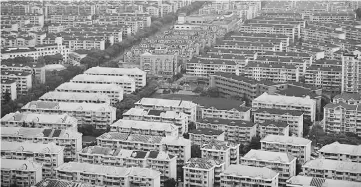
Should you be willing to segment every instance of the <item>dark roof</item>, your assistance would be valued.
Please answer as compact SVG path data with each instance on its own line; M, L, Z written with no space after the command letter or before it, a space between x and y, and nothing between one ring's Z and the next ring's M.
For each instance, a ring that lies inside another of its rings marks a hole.
M277 93L281 95L289 96L302 97L310 96L312 98L318 97L318 95L311 89L300 86L297 86L290 84L289 83L287 88L283 90L279 90Z
M361 109L361 105L350 105L345 103L329 103L323 107L326 108L333 108L340 107L344 108L348 110L357 110L358 108L358 106L360 106L360 111Z
M59 137L61 132L63 131L61 130L56 129L55 131L54 129L53 137Z
M344 92L342 93L337 95L333 98L334 100L341 99L345 100L347 101L352 99L353 100L361 100L361 93L350 93Z
M199 129L195 129L189 132L189 134L196 134L211 135L220 135L224 132L223 131L207 128L197 128Z
M287 122L281 121L265 120L267 121L262 122L264 123L259 123L260 126L266 126L273 125L278 127L282 127L283 128L288 126L289 124Z
M148 115L160 116L161 113L166 111L160 110L149 110Z
M199 121L199 122L204 123L216 124L225 125L233 126L246 127L253 127L255 124L253 122L238 120L223 119L213 118L204 118Z
M44 129L43 133L44 135L44 137L49 137L51 133L53 130L54 129Z
M131 157L136 158L145 158L145 157L147 153L148 152L142 151L133 151L132 155L131 156Z
M159 153L158 151L150 151L148 157L149 158L157 158L157 157Z

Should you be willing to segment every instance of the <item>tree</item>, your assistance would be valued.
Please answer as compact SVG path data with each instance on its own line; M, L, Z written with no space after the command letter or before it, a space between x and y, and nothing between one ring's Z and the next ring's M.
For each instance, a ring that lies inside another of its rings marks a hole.
M188 131L191 131L196 129L196 125L195 122L189 122L188 127Z
M309 132L308 137L312 142L313 143L317 145L318 144L318 140L322 137L326 135L326 133L324 131L322 126L317 124L315 124L315 126L314 124Z
M203 88L199 86L198 86L191 92L197 93L201 93L203 90Z
M300 175L298 174L302 172L302 164L300 164L298 159L297 158L296 165L296 175Z
M212 87L207 90L209 96L212 97L219 97L219 91L217 87Z
M165 181L164 182L164 187L175 187L177 183L175 179L174 178L170 178Z
M260 140L262 139L258 136L254 136L254 138L253 136L249 145L249 148L252 149L261 149L261 145Z
M231 95L230 98L236 100L241 100L241 97L238 95Z
M82 59L81 58L80 64L83 64L87 65L88 68L94 67L99 65L99 60L93 57L87 55L87 56Z
M311 125L312 127L312 122L308 119L304 119L303 124L303 136L305 137L309 134L310 128Z
M7 102L11 101L11 92L10 94L9 90L6 90L4 94L4 103L9 103Z
M62 54L58 53L54 55L47 55L43 57L44 59L45 64L56 64L60 63L63 59L63 58Z
M201 158L201 153L200 146L195 144L191 146L191 158Z
M177 176L178 180L183 181L184 175L183 165L177 165Z
M189 133L184 133L183 136L184 137L182 138L189 139Z
M358 18L361 19L361 8L359 8L355 10L355 12Z

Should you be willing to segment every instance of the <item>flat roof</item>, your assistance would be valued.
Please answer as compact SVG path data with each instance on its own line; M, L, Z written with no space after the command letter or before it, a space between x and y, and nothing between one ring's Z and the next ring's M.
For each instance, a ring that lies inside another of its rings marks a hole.
M267 151L261 150L251 149L247 154L242 157L241 156L241 160L254 160L267 162L291 163L289 162L291 162L297 158L288 153L283 152L279 152Z
M261 142L276 143L290 144L297 145L301 145L305 146L311 143L311 140L305 139L306 138L296 137L291 137L276 135L267 135L266 137L261 140Z
M92 84L82 83L66 82L55 88L56 91L67 90L89 91L91 90L94 91L118 91L123 92L123 88L121 86L114 84Z
M39 100L74 100L85 101L90 100L97 101L95 100L104 101L110 100L109 99L108 95L101 93L93 93L75 92L62 92L52 91L46 93L39 98Z
M41 101L31 101L24 106L23 105L22 110L38 110L40 109L45 110L49 110L70 111L90 111L107 112L111 112L115 110L115 108L105 103L73 103L61 102Z
M12 142L2 141L1 144L1 151L4 152L15 152L19 153L20 152L25 153L23 152L35 153L54 154L61 154L62 151L63 153L64 147L59 146L52 142L46 144L42 144L29 142Z
M361 173L361 163L359 163L344 161L335 160L316 158L318 159L310 160L303 165L302 167L305 168L310 168L318 170L329 170L341 172L356 173Z
M114 127L129 129L137 129L148 130L161 131L165 131L170 132L177 131L178 127L172 123L158 122L146 121L128 120L124 119L120 119L114 123L109 126Z
M7 159L1 158L1 169L8 170L21 170L32 171L41 170L42 166L41 164L29 160L25 160Z
M253 102L259 102L273 104L271 103L289 105L303 105L301 106L308 105L315 105L316 103L316 101L310 98L304 97L287 96L281 95L270 95L266 92L261 95L253 100Z
M252 127L256 125L255 123L247 121L239 120L224 119L216 118L203 118L198 122L202 123L213 124L226 125L230 126L247 127Z
M138 105L137 104L141 105L152 106L157 106L172 107L176 107L191 108L196 107L196 104L192 102L188 101L178 100L165 99L151 98L143 98L134 104Z
M2 122L25 122L29 123L33 122L36 123L55 124L72 124L76 125L77 123L77 119L69 115L64 113L62 114L50 114L40 113L42 114L36 113L30 113L28 112L24 113L14 112L16 113L11 113L7 114L3 117L1 119Z

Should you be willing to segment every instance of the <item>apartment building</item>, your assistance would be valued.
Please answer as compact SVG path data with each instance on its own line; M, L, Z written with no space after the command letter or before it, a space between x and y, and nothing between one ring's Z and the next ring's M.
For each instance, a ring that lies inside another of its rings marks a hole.
M212 140L217 140L224 141L225 139L225 133L222 131L209 128L198 128L188 132L189 136L189 138L192 142L194 144L201 146L206 143Z
M97 164L109 166L125 167L130 168L132 167L149 168L160 172L161 174L160 178L161 186L164 186L164 181L170 178L177 179L176 166L176 157L164 151L141 151L118 149L112 149L107 147L95 146L91 146L85 148L77 154L77 161L81 163Z
M1 154L2 158L8 159L21 160L27 160L32 159L36 162L42 165L42 178L50 178L55 177L55 168L58 167L64 163L63 156L64 147L58 146L53 142L46 144L42 144L23 142L13 142L1 141Z
M333 101L333 103L344 103L352 105L357 104L361 104L361 93L350 93L344 92L342 93L337 95L332 99Z
M284 58L301 59L305 61L306 65L311 65L313 61L313 59L311 55L307 53L297 52L276 52L264 51L262 52L256 52L258 53L254 55L255 60L256 59L262 57L266 58L269 57L279 58L283 59Z
M254 59L250 60L250 62L252 62L256 64L269 64L270 66L279 65L292 65L287 68L292 69L298 68L299 70L299 74L303 74L305 71L308 64L306 63L309 63L305 60L301 58L286 57L282 57L276 56L278 57L268 56L264 56L256 54L255 55ZM261 54L264 52L258 52Z
M264 167L256 167L243 165L237 164L239 165L231 165L220 175L221 181L220 186L223 187L230 187L236 185L242 185L249 186L262 185L266 187L278 187L278 180L279 174L272 170L268 168Z
M177 156L177 163L181 164L187 161L191 156L191 141L182 137L166 136L168 137L160 136L155 136L134 134L115 132L109 132L97 137L97 145L105 147L126 149L129 150L157 151L167 151L171 154Z
M25 95L29 92L27 91L32 88L32 76L30 73L19 71L12 71L2 70L1 68L1 79L4 80L10 80L8 81L15 80L16 82L16 93L19 95Z
M268 135L274 135L285 136L289 136L290 132L290 127L288 123L287 122L279 121L275 121L267 120L262 123L258 123L258 127L259 135L262 139Z
M142 70L151 75L160 76L171 77L175 75L180 72L180 65L178 65L178 55L176 54L158 54L156 53L152 54L148 52L144 53L144 54L140 55L140 65Z
M123 88L125 94L130 94L134 92L135 90L135 81L133 78L126 76L117 76L97 75L92 75L84 74L80 74L78 75L77 75L70 80L70 82L76 83L95 84L114 84L119 86L122 88Z
M123 100L123 94L124 92L122 87L118 85L114 84L94 84L82 83L68 82L62 84L55 89L55 91L62 92L70 92L91 93L95 93L106 94L111 100L111 104L114 104L118 102Z
M61 37L64 42L64 45L72 51L82 49L89 50L96 49L101 50L105 50L105 41L103 37L80 35L81 34L75 35L68 35L64 34Z
M223 141L215 140L210 140L210 141L203 144L200 148L201 148L201 152L202 158L210 158L216 160L220 160L224 162L225 164L225 168L232 164L238 164L239 162L239 146L240 144L231 143Z
M316 158L318 159L311 160L305 163L302 167L302 174L306 176L313 177L318 177L337 180L353 181L357 182L361 182L361 168L361 163L343 161L326 159Z
M246 50L265 51L278 51L275 49L279 49L281 47L274 44L266 42L262 43L258 42L240 41L241 42L233 41L225 41L221 40L223 41L217 41L215 45L214 44L214 48L219 49L225 49Z
M171 123L177 126L178 130L178 132L180 136L187 132L188 132L188 124L189 122L188 117L189 116L182 112L171 111L157 110L149 109L131 108L123 114L123 119L126 120L137 120L149 122L154 122Z
M133 120L119 119L119 120L112 124L110 127L111 132L118 132L134 134L146 135L161 136L173 136L177 137L179 135L178 128L177 126L171 123L157 122L143 121Z
M256 136L257 130L257 125L251 122L239 120L220 119L210 118L205 118L201 120L196 122L196 127L197 129L201 128L212 129L220 132L224 132L224 140L233 143L248 143L254 135L255 136Z
M110 106L111 101L108 95L100 93L89 93L69 92L63 92L51 91L46 93L39 98L40 101L59 102L79 103L84 103L82 102L89 103L98 103L109 104Z
M305 187L321 185L322 186L346 186L355 187L359 186L360 183L351 181L339 180L329 179L317 177L312 177L306 176L299 175L291 177L289 180L287 180L286 186L289 187Z
M33 13L26 13L22 15L11 14L3 15L5 14L0 15L2 16L2 19L17 20L17 19L24 20L30 20L30 24L36 25L40 25L42 28L44 25L44 16L43 14Z
M9 187L13 185L24 187L32 185L34 185L42 180L42 165L29 160L24 160L6 159L2 158L1 161L1 185L7 187Z
M38 101L33 101L28 103L22 107L22 111L38 113L50 114L54 114L65 113L76 118L78 121L78 125L94 125L98 129L104 129L108 126L113 123L116 118L116 108L112 107L107 104L95 103L70 103L60 102Z
M298 28L293 25L287 25L267 24L245 24L239 27L239 29L240 32L252 33L269 34L280 34L285 35L291 39L293 42L298 36Z
M36 81L37 80L39 82L44 84L46 82L45 71L45 66L40 64L30 64L16 63L2 62L0 67L1 67L2 70L15 71L21 71L33 74Z
M95 186L79 182L70 181L66 180L55 179L51 179L47 178L49 179L44 179L37 183L34 187L55 187L70 186L87 187L95 187Z
M209 85L212 87L217 87L219 91L222 96L229 96L236 95L241 97L242 98L247 98L251 100L255 99L257 97L268 90L269 86L275 84L270 81L260 81L242 76L238 76L234 74L228 73L221 73L221 72L210 76L210 81Z
M201 109L201 118L217 118L221 119L238 120L251 121L251 108L249 107L244 106L245 103L237 100L220 98L215 99L211 99L215 102L210 102L208 98L204 98L203 100L200 98L195 99L197 100L193 100L198 104Z
M335 30L331 28L322 27L318 27L313 25L309 25L309 26L303 29L302 35L304 40L307 41L319 41L324 42L328 40L329 40L329 38L341 39L345 40L346 38L346 33L342 31Z
M271 40L271 41L274 40L281 41L283 47L284 46L288 46L290 42L291 39L287 36L278 34L269 34L255 33L239 32L235 32L237 33L233 33L229 36L232 38L239 39L246 39L244 40L254 39L261 40L259 39Z
M204 186L213 187L219 185L220 185L220 177L224 171L225 169L225 164L223 161L219 160L215 160L208 158L190 158L187 162L183 167L184 177L184 186Z
M344 92L361 92L361 77L359 72L361 71L361 53L358 51L354 51L353 53L347 54L343 54L342 59L342 82L341 91Z
M338 20L353 20L356 18L356 14L353 12L319 12L317 13L313 13L310 17L310 21L326 22L330 22Z
M311 154L311 141L307 139L299 137L283 136L273 135L269 135L267 136L261 140L261 150L267 151L282 152L288 153L293 156L297 158L299 163L303 164L310 160Z
M196 112L197 104L194 103L189 101L179 100L162 99L154 98L142 98L142 99L135 103L135 108L146 109L151 109L169 111L182 112L188 115L190 121L196 121Z
M246 77L258 80L258 81L265 80L269 80L273 82L299 82L300 73L302 70L294 65L285 63L269 63L271 64L264 63L250 62L245 66L245 69L244 73Z
M322 147L319 151L320 155L319 158L334 160L344 161L360 163L361 161L361 150L360 146L357 145L341 144L339 142L335 142L330 144L329 144Z
M99 165L86 163L73 162L69 162L62 165L56 169L56 178L64 180L73 181L77 181L99 186L103 186L107 185L114 186L114 185L129 186L134 185L139 186L143 186L160 187L160 177L161 173L157 171L148 168L144 168L136 167L130 168L110 166Z
M329 67L312 65L306 69L305 78L305 83L307 84L316 86L325 90L333 91L337 90L341 90L342 71L342 67Z
M312 122L315 121L316 111L316 102L315 100L310 98L310 96L302 97L287 96L279 95L269 95L268 93L264 93L252 101L252 108L255 109L261 108L276 109L299 111L304 113L304 116L307 116Z
M50 129L40 128L18 127L2 127L1 136L1 141L18 142L22 142L26 141L41 144L45 144L53 142L57 145L64 147L64 161L67 161L76 159L76 153L82 149L82 134L78 132L69 130L64 130Z
M117 76L127 76L132 78L136 81L135 82L136 89L139 89L145 86L146 84L146 72L143 71L138 68L116 68L98 67L92 67L85 71L84 74L91 75L98 75Z
M266 121L273 121L276 123L278 122L285 123L290 126L289 127L290 134L294 135L298 137L303 137L303 112L292 110L272 109L264 108L260 108L252 112L253 114L253 119L254 123L262 123Z
M4 101L5 101L5 97L9 96L10 100L14 100L17 99L17 88L16 90L17 85L16 80L12 79L2 79L1 82L1 100ZM5 95L8 94L7 96Z
M202 77L206 78L218 72L222 72L235 74L239 74L239 66L236 62L232 61L217 59L211 59L213 60L205 59L194 58L187 62L186 67L186 74L191 76Z
M294 44L287 47L286 52L306 53L310 55L311 55L312 59L319 60L317 59L322 59L326 57L325 52L325 51L315 47L302 46L300 45Z
M21 127L44 128L48 128L62 130L72 130L77 132L77 124L78 122L76 118L72 117L67 114L49 114L27 113L22 113L16 112L14 113L10 113L1 118L1 126L6 127Z

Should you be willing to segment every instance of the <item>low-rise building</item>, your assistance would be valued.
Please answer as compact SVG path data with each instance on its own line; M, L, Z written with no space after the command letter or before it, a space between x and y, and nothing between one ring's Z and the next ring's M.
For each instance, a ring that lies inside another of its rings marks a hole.
M232 164L239 164L239 145L241 144L236 144L223 141L216 140L212 140L208 142L207 142L200 146L201 148L201 157L204 158L211 158L217 160L222 160L225 164L225 168Z
M252 110L254 123L262 123L269 120L273 121L286 122L289 126L289 132L299 137L303 137L303 112L297 111L288 110L276 109L260 108L254 111L253 112Z
M1 161L1 185L7 187L9 187L13 185L26 187L24 186L30 186L34 185L42 180L42 165L29 160L24 160L6 159L2 158Z
M158 110L148 109L132 108L127 111L127 112L123 113L123 119L128 120L138 120L152 122L156 122L171 123L177 126L179 135L183 135L184 133L188 132L188 124L189 122L188 117L189 116L182 112L170 111Z
M352 162L361 163L361 146L357 145L341 144L337 142L334 142L334 143L323 146L319 151L320 155L319 157L321 158L335 160Z
M287 96L279 95L270 95L267 93L263 93L263 94L256 98L252 101L252 108L255 109L263 108L274 109L290 110L303 112L304 116L308 117L311 121L311 122L315 121L316 113L316 102L315 100L310 98L310 96L302 97Z
M361 163L343 161L326 159L316 158L318 159L311 160L305 163L302 167L302 174L306 176L314 177L318 177L330 179L341 180L360 182L361 182Z
M145 86L146 84L146 72L143 71L138 68L116 68L98 67L92 67L85 71L84 74L93 75L99 75L118 76L127 76L132 78L136 80L135 81L136 89L139 89Z
M268 135L260 141L261 143L261 150L267 151L282 152L288 153L298 159L298 163L303 164L310 160L311 158L311 141L307 139L299 137L284 136L272 135Z
M224 140L229 142L236 143L241 143L239 142L245 143L249 142L257 133L257 124L251 122L238 120L219 119L211 118L205 118L200 121L196 122L196 125L197 129L200 128L207 128L216 130L222 132L224 132Z
M114 84L119 86L123 88L125 94L130 94L134 92L135 90L135 81L133 78L126 76L117 76L97 75L92 75L84 74L81 74L77 75L70 80L70 82L76 83L95 84Z
M98 129L106 129L106 127L113 123L116 118L116 109L108 104L96 103L70 103L60 102L38 101L32 101L23 106L21 110L28 112L40 113L53 114L66 113L78 119L78 125L94 125Z
M46 178L50 178L55 177L55 168L58 167L64 163L63 155L64 147L58 146L53 142L46 144L41 144L25 142L13 142L1 141L1 156L6 159L25 160L32 159L36 162L42 165L42 175L43 179Z
M148 168L144 168L136 167L130 168L111 166L98 165L94 164L74 162L70 162L62 165L56 169L56 178L66 180L72 181L76 181L102 186L108 185L112 186L114 185L121 186L129 186L134 185L141 186L146 185L152 187L160 187L160 177L161 173L157 171Z
M114 84L94 84L80 83L68 82L62 84L56 88L55 87L55 91L62 92L74 92L93 93L97 93L106 94L111 100L111 104L115 104L117 102L122 101L124 92L122 87L118 85Z
M217 140L224 141L225 139L225 133L222 131L209 128L198 128L188 132L189 136L189 138L192 142L194 144L201 146L206 143L211 141L212 140Z
M45 144L53 142L57 145L64 147L64 161L75 160L76 158L76 153L82 149L82 133L76 132L77 131L65 130L50 129L40 128L18 127L1 127L1 141L18 142L22 142L27 141L40 144Z
M16 80L12 79L2 79L1 82L1 100L4 101L7 99L13 100L17 99L17 85ZM9 98L6 98L7 97Z
M79 103L84 103L82 102L89 103L98 103L111 104L111 101L107 94L100 93L89 93L69 92L65 92L51 91L46 93L39 98L40 101L59 102Z
M229 187L237 185L251 186L258 185L262 185L266 187L278 187L278 178L279 174L272 170L268 168L264 167L256 167L243 165L237 164L239 165L231 165L222 173L221 174L221 187Z
M19 95L25 95L29 92L27 91L32 88L32 76L30 73L21 71L11 71L1 70L1 79L4 80L15 80L16 82L16 93Z
M283 187L286 183L287 179L296 175L296 158L289 154L290 153L275 152L258 150L252 149L245 155L240 159L240 164L249 166L260 167L266 167L278 173L279 173L278 180L279 178L279 185Z
M225 164L224 162L220 160L216 160L208 158L192 158L187 161L183 167L184 179L184 186L204 186L213 187L219 185L221 181L220 177L225 169Z
M176 166L177 166L176 157L164 151L142 151L119 149L112 149L108 147L95 146L91 146L85 148L77 154L77 161L81 163L97 164L110 166L125 167L129 168L133 167L150 168L157 171L161 172L161 186L164 186L164 181L170 178L177 179Z
M162 136L178 136L178 127L172 123L156 122L142 121L134 120L120 119L114 123L110 126L110 131L113 132L119 132L133 134L145 135Z
M196 110L197 104L194 103L189 101L179 100L162 99L154 98L142 98L142 99L135 103L135 108L148 109L152 109L170 111L182 112L188 115L190 121L196 121Z
M134 134L115 132L109 132L97 137L97 145L105 147L108 147L113 149L118 148L130 150L156 151L160 151L162 150L167 151L171 154L177 156L177 163L181 164L187 161L191 156L191 141L182 137L178 137L170 136L166 137L160 136L155 136Z
M24 127L43 128L47 128L63 130L69 129L70 130L77 131L77 124L78 122L76 118L72 117L67 114L49 114L27 113L22 113L17 112L13 113L10 113L1 118L1 126L6 127Z
M320 185L321 186L336 187L338 186L357 187L361 184L359 182L340 180L329 179L318 177L314 177L299 175L291 177L289 180L287 180L286 186L289 187L305 187L316 186Z

